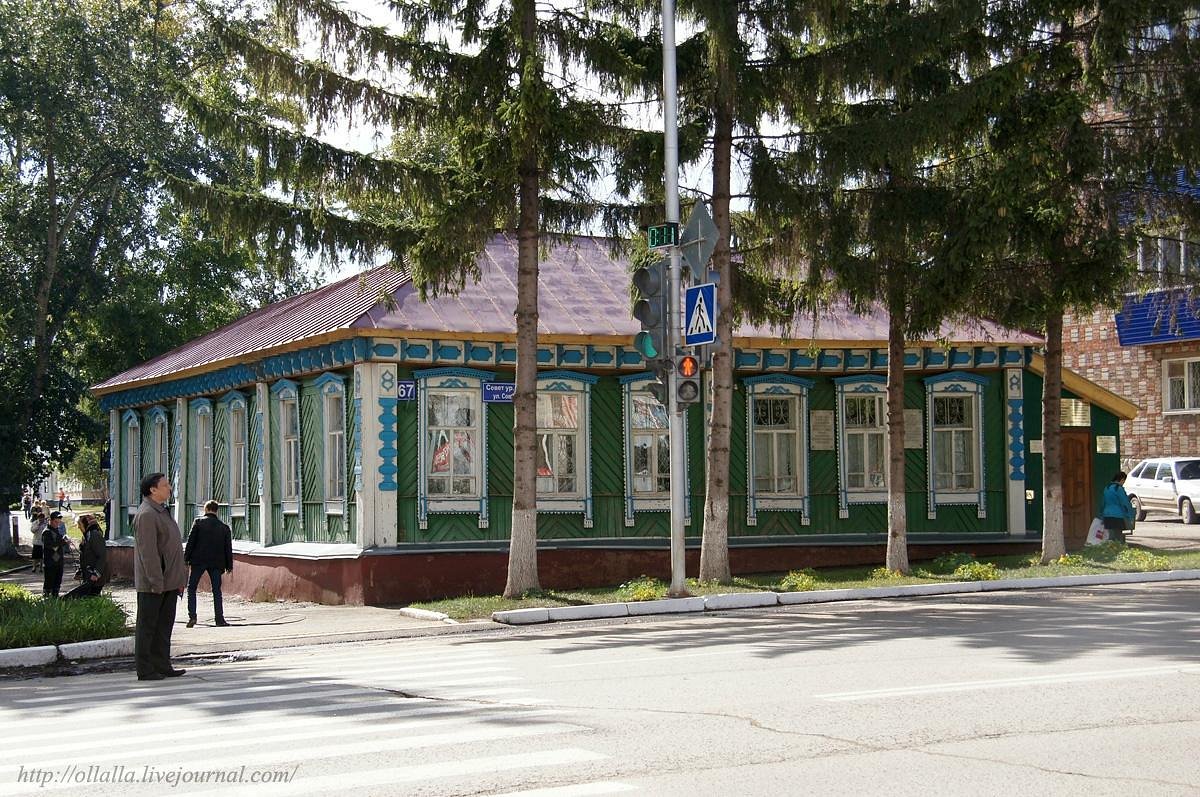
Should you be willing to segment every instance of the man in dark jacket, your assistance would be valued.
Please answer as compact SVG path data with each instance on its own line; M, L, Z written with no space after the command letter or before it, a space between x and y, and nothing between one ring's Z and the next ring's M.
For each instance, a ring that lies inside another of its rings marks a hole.
M41 534L44 574L43 596L58 598L63 576L65 554L69 548L64 521L60 512L51 512L50 519Z
M78 520L83 533L83 539L79 547L80 563L79 576L82 583L65 595L63 599L74 599L100 595L103 587L107 582L109 576L106 555L106 543L103 533L94 517L84 513Z
M232 531L217 515L219 503L210 500L204 505L205 515L195 520L187 541L184 554L185 563L191 566L188 584L188 629L195 625L197 617L197 587L202 576L207 573L210 580L214 603L215 625L224 627L229 625L224 619L221 587L222 573L231 573L233 566Z

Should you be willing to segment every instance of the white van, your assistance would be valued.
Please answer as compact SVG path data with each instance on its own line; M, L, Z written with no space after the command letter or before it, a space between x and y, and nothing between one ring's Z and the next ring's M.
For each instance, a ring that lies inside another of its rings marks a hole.
M1181 517L1184 523L1194 524L1200 521L1200 456L1184 457L1165 457L1142 460L1129 472L1125 487L1136 513L1137 520L1141 522L1150 511L1165 512Z

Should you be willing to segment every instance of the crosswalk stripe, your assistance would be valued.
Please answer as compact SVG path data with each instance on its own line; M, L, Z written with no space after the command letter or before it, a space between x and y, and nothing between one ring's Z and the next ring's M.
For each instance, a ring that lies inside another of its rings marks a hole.
M297 779L289 783L259 784L232 789L226 788L203 792L193 793L193 797L204 795L267 797L278 795L289 797L299 794L324 793L347 793L373 786L382 786L451 777L538 767L561 766L603 760L606 755L578 748L564 748L546 751L495 756L358 772L351 772Z
M375 739L346 744L334 744L231 757L229 765L253 767L266 766L281 769L292 763L376 753L394 752L447 745L455 745L526 738L584 730L583 726L561 723L550 723L532 727L471 728L450 732L434 733L391 739ZM201 757L190 760L173 760L170 765L183 770L204 770L212 767L212 759ZM336 792L346 792L355 774L333 776L338 782L329 788ZM40 791L80 788L76 783L50 784ZM170 748L161 748L151 751L152 756L170 755ZM453 768L455 761L437 765ZM286 794L295 794L294 790L289 789Z
M320 722L307 722L298 724L308 730L296 730L298 723L287 722L288 733L279 733L280 723L249 725L229 729L207 726L189 733L185 731L170 734L169 744L165 746L162 735L135 737L122 737L122 749L96 751L76 756L65 756L57 751L49 756L51 760L39 763L27 750L18 756L0 756L0 762L6 758L19 758L19 763L0 764L0 775L15 773L23 766L66 766L72 764L96 764L106 761L128 761L136 744L153 742L153 756L169 755L173 756L207 750L218 750L237 747L250 742L257 744L264 740L255 734L271 729L269 740L272 745L311 739L327 739L334 723L324 720ZM481 718L461 711L457 717L408 718L377 722L355 728L338 728L339 738L394 732L412 728L416 729L452 727L477 721ZM487 716L487 721L508 721L534 718L535 712L500 712ZM197 736L209 737L205 741L183 744L176 743Z
M179 696L191 696L197 693L196 681L200 680L204 685L201 689L204 696L209 697L216 695L237 694L250 698L262 693L290 689L304 689L308 694L345 685L335 679L316 684L295 682L289 683L265 682L258 684L229 682L229 688L209 688L227 682L196 679L183 684L175 683L157 690L138 688L129 692L119 692L111 687L105 691L91 692L64 690L57 695L15 700L20 706L35 710L49 708L50 704L61 703L76 705L81 701L97 698L119 699L123 703L136 702L145 699L155 700Z
M575 784L566 786L541 788L503 793L490 797L587 797L591 795L602 795L634 791L637 787L631 784L609 781L597 781L589 783Z

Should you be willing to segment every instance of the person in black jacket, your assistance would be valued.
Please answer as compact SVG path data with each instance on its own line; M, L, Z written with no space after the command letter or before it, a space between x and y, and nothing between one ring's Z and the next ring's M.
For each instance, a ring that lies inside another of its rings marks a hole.
M214 601L215 625L224 627L230 625L224 619L221 587L222 573L231 573L233 566L232 543L232 530L216 516L220 504L210 500L204 505L205 515L195 520L189 534L184 553L184 562L190 566L190 575L188 583L188 628L194 627L197 617L196 589L202 576L207 573L209 577Z
M43 596L58 598L63 577L64 561L69 545L66 535L66 528L60 512L54 511L41 535L44 573Z
M77 578L81 580L80 584L65 595L63 599L71 599L98 596L108 579L108 571L106 553L106 544L103 532L95 518L89 514L83 514L77 520L84 535L79 549L80 566Z

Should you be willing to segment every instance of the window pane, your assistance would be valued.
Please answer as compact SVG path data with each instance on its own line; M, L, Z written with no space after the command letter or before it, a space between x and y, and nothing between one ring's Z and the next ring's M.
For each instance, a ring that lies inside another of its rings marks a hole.
M439 429L430 431L429 446L429 453L430 459L429 472L435 474L450 472L450 455L449 436L447 432Z
M860 489L864 487L864 445L863 434L847 435L847 489Z
M474 441L473 434L468 431L456 431L454 435L454 445L453 468L455 474L472 474L474 459Z
M648 394L633 394L631 405L631 415L632 429L668 429L667 410L656 400Z
M872 487L885 487L885 476L883 434L868 434L868 484Z
M575 461L575 435L571 434L557 435L557 445L555 449L555 462L558 473L562 476L574 476L576 472Z
M1186 409L1185 396L1185 380L1180 376L1179 378L1170 378L1168 381L1168 409L1175 410Z
M1200 408L1200 360L1194 361L1188 363L1188 409Z
M638 492L651 492L655 491L653 476L650 469L651 446L653 442L652 436L640 435L634 437L632 457L634 478L634 490Z
M797 476L795 464L795 434L779 433L776 437L777 450L776 461L776 476L777 484L776 491L782 493L793 494L797 492Z
M553 428L566 429L574 429L578 427L578 396L572 395L553 395L552 400L552 409L551 424Z
M665 476L670 474L670 448L668 435L657 435L657 470L660 476Z
M771 461L772 455L772 444L771 435L767 433L756 433L754 437L755 450L753 471L755 480L756 491L771 492L772 465Z
M448 480L444 478L439 477L437 478L430 478L428 484L428 493L431 495L445 495L448 491Z
M332 432L340 432L344 430L344 403L341 396L333 396L328 399L328 406L327 429Z
M475 494L474 484L475 478L467 478L457 477L453 479L453 493L457 496L471 496Z
M1168 361L1167 368L1168 377L1183 377L1185 369L1185 361L1177 360L1172 361Z

